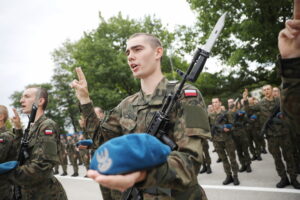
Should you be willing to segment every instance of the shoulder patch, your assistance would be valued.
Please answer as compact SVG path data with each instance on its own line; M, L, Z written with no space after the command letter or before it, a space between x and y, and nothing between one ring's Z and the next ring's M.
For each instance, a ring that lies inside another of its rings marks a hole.
M184 96L187 97L191 97L189 96L194 97L198 95L198 94L196 90L194 89L187 89L185 90L184 91Z
M44 131L44 134L47 135L52 135L53 133L53 131L48 129Z
M0 138L0 143L4 143L4 139L2 138Z

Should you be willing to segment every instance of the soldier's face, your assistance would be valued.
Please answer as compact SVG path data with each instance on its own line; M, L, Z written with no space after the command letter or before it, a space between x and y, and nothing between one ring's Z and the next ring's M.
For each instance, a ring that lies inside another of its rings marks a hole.
M20 101L22 109L22 112L26 114L30 114L32 109L32 106L35 100L37 89L35 88L28 88L30 89L26 89L23 93Z
M264 86L263 88L263 92L264 96L268 98L272 96L272 87L270 86Z
M152 47L149 42L145 38L145 36L138 36L136 37L131 39L127 41L127 45L126 52L128 64L129 65L134 77L142 79L144 79L148 77L156 72L156 70L161 70L157 67L160 63L160 58L162 55L162 49L161 47L155 48Z
M280 92L278 88L273 88L273 92L272 92L274 97L280 97Z
M219 100L217 99L213 99L212 101L212 105L215 110L218 110L221 106L221 104Z

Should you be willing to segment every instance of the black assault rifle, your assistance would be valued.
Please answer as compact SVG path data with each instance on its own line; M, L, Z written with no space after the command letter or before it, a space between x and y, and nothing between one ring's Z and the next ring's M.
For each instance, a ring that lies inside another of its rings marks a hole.
M29 137L29 135L31 123L33 123L35 119L38 107L34 104L33 104L30 116L29 117L29 121L27 127L24 132L23 136L21 140L20 151L19 149L18 160L19 166L23 165L28 158L29 156L27 149L28 149ZM18 185L14 185L13 190L14 190L13 195L13 200L21 200L22 198L21 191L21 187Z

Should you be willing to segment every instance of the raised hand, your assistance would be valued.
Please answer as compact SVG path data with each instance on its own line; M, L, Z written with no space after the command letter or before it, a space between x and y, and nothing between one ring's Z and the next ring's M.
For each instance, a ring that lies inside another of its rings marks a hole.
M248 89L246 87L243 93L243 99L246 100L247 100L248 94Z
M285 24L285 29L284 29L279 33L278 40L278 45L280 53L282 58L291 58L300 57L300 0L294 0L294 19L292 20L287 20Z
M73 80L70 86L75 89L75 92L77 97L81 104L86 104L91 102L89 95L87 83L85 76L80 67L78 67L75 69L77 74L78 80Z
M21 129L22 128L21 123L21 121L18 113L16 109L14 108L12 109L14 113L14 115L11 119L12 122L15 129Z

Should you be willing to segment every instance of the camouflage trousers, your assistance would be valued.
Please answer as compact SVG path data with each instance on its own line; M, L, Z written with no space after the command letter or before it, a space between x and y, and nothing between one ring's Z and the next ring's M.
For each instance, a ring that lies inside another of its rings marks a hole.
M68 165L67 155L62 153L60 153L59 156L59 160L60 164L56 164L55 167L55 172L58 172L59 166L60 165L61 165L64 173L67 173L67 163Z
M77 164L78 157L77 153L68 153L68 156L72 166L73 166L74 173L78 173L78 162Z
M281 177L285 177L286 173L285 166L282 160L282 154L285 161L286 161L287 171L287 172L291 178L291 179L297 177L294 159L292 145L292 143L289 135L282 135L280 136L270 136L267 138L268 144L268 149L274 159L276 170L279 176Z
M53 176L52 177L47 179L41 183L35 186L30 187L26 188L22 188L22 200L66 200L68 199L64 189L59 181Z
M203 164L206 165L211 165L211 158L209 154L209 146L208 141L207 139L203 139L202 141L203 151Z
M260 156L261 154L262 149L264 145L263 144L263 139L261 135L260 134L260 129L255 127L250 127L248 128L247 129L247 133L249 141L249 149L252 155L255 156Z
M235 145L239 161L242 166L246 166L252 163L251 162L251 161L248 148L249 146L249 141L245 131L240 131L240 134L233 134L233 138Z
M12 185L10 183L6 183L6 182L2 184L1 182L0 189L0 200L8 200L12 199Z
M82 160L84 165L87 171L89 169L90 161L90 156L89 152L90 153L88 149L81 149L83 150L79 150L79 152L81 159Z
M300 134L293 134L292 136L293 152L294 157L295 161L296 169L299 174L300 168Z
M237 176L238 172L238 165L236 160L235 149L235 145L233 139L230 138L225 141L214 141L214 145L219 156L222 160L224 170L227 176L228 175L232 175ZM229 156L229 160L228 159ZM230 162L228 161L230 160Z

